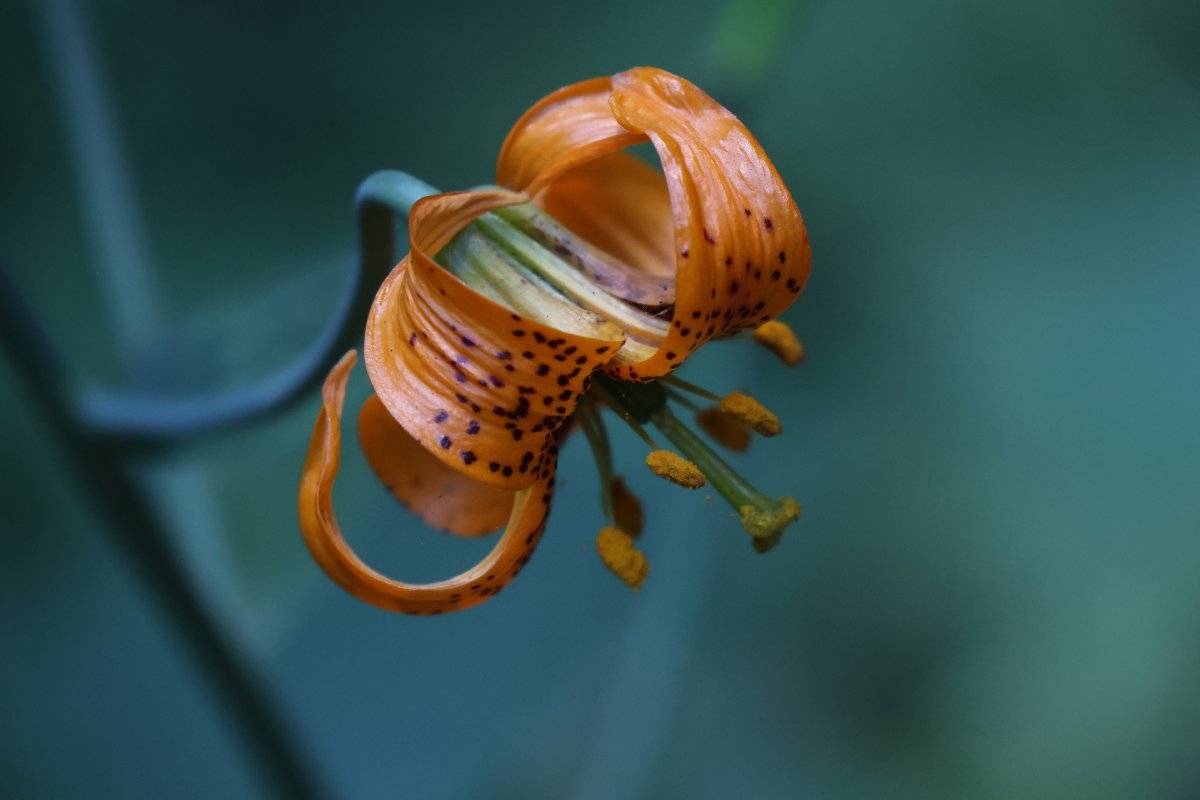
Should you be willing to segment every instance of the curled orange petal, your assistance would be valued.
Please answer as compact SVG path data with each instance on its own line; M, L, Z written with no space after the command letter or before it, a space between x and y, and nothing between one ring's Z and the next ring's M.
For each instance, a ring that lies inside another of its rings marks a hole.
M368 462L380 480L404 506L431 526L462 536L480 536L497 531L508 519L512 492L472 480L433 456L399 425L376 396L372 395L363 405L358 418L359 441Z
M370 310L365 335L365 362L373 385L386 410L428 451L454 469L478 481L512 490L524 488L538 480L541 464L554 433L569 418L593 371L609 362L623 341L619 338L595 338L553 328L521 316L479 294L432 260L432 255L466 224L485 211L524 200L524 196L498 190L434 195L415 204L410 217L411 253L384 281ZM614 325L604 330L619 337Z
M614 118L609 107L612 85L610 77L603 77L580 82L560 89L544 98L527 111L514 125L502 146L497 165L497 182L503 186L534 195L560 174L600 156L646 140L645 136L622 127Z
M385 610L414 614L436 614L468 608L486 601L509 583L528 561L543 532L553 492L556 446L552 445L533 486L513 494L508 526L492 551L474 567L449 580L427 584L407 584L383 576L361 561L344 539L333 512L332 490L339 469L341 432L340 421L347 381L357 355L351 350L332 370L323 387L323 404L317 418L301 478L299 497L299 515L302 532L311 554L327 575L355 597Z
M607 172L625 167L610 155L617 147L649 139L662 162L673 226L674 312L671 331L660 341L649 342L653 354L643 359L621 358L605 367L608 374L620 380L648 380L671 372L708 339L756 327L784 311L805 286L812 263L805 226L788 190L758 142L734 115L692 84L660 69L636 68L609 79L588 80L549 95L518 121L502 149L498 169L498 182L529 193L587 228L587 215L572 205L571 196L577 196L581 207L601 196L600 209L618 206L622 197L605 183L620 184ZM629 228L633 241L662 223L661 213L645 204L646 224ZM614 235L592 229L599 246L613 247ZM603 98L612 123L600 108Z
M535 202L565 227L654 282L649 284L652 291L624 298L647 307L673 304L675 297L674 228L669 194L662 173L628 153L619 152L606 155L570 170L553 181L535 198Z
M811 253L804 224L788 190L759 144L736 117L698 88L676 76L657 69L639 68L615 76L611 106L616 119L627 129L647 133L661 159L674 211L676 255L676 302L673 328L654 356L641 364L613 367L614 377L643 379L663 375L675 368L685 356L710 338L754 327L788 308L810 275Z

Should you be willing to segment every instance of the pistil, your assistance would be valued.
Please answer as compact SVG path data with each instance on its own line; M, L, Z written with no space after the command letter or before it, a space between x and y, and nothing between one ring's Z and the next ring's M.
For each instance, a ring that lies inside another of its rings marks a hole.
M758 490L744 478L702 439L674 415L667 403L667 393L658 382L642 383L617 382L599 375L594 385L603 389L607 395L606 402L625 419L653 425L667 438L737 512L757 551L766 552L777 544L785 528L800 516L800 504L790 497L775 499Z

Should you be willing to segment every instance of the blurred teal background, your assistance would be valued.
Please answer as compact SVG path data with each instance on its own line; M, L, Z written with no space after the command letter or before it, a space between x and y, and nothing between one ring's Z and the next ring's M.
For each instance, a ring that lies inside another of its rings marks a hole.
M644 545L654 569L640 594L628 592L598 564L591 540L602 521L586 446L570 442L550 530L529 570L495 603L439 620L392 617L346 597L309 561L296 526L294 490L318 398L258 425L135 463L211 606L261 669L312 770L335 797L554 798L1187 798L1200 796L1200 269L1200 6L1192 2L794 2L775 0L567 3L184 4L23 0L0 6L0 257L78 370L97 381L182 390L235 386L287 364L322 329L355 256L353 190L369 172L397 167L447 189L489 182L505 131L528 105L559 85L645 63L689 77L741 116L771 154L805 214L815 253L812 283L786 317L809 347L809 363L790 372L747 344L710 346L684 376L719 390L747 387L782 415L787 431L738 462L770 491L798 496L806 513L773 553L756 556L726 508L644 477L637 440L620 438L617 456L649 507ZM115 549L12 363L0 358L0 413L9 421L0 460L0 795L7 797L258 797L268 791L218 696L122 550ZM429 533L397 510L351 446L337 494L343 525L369 560L401 578L433 579L472 562L480 547ZM369 391L360 372L350 403Z

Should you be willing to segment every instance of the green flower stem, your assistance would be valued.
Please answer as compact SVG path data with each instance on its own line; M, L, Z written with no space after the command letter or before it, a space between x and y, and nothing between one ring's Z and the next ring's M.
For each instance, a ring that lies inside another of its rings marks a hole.
M356 196L361 242L358 270L324 333L289 367L257 384L219 393L183 396L160 395L101 388L80 388L71 366L64 362L7 273L0 267L0 340L71 462L87 498L107 519L104 528L132 559L202 669L210 677L251 753L278 797L315 798L326 795L315 778L310 760L302 753L257 666L237 644L210 607L125 459L138 445L178 444L206 433L275 412L314 389L342 353L357 343L374 293L395 262L396 216L407 214L417 199L436 190L403 172L379 172L364 180Z
M356 193L360 246L357 269L324 331L302 355L285 368L255 384L215 393L176 395L93 387L80 389L76 412L92 433L147 444L173 444L220 429L246 423L308 396L342 354L358 344L363 324L376 291L396 261L396 217L406 215L417 200L438 190L411 176L397 171L380 171L365 179Z
M255 759L276 796L290 798L315 798L326 796L313 773L312 763L290 734L289 722L279 710L273 693L253 662L223 626L172 544L172 538L124 459L119 443L96 435L68 402L69 393L64 364L5 271L0 267L0 339L17 372L25 378L34 405L44 417L66 455L88 500L108 522L101 526L130 557L150 588L156 593L174 631L178 632L198 665L215 686L251 758Z
M438 194L440 190L414 176L395 170L381 170L367 177L360 185L356 195L356 204L361 208L366 205L373 205L387 210L396 215L407 216L417 201L427 196ZM394 220L389 220L389 224L394 224Z

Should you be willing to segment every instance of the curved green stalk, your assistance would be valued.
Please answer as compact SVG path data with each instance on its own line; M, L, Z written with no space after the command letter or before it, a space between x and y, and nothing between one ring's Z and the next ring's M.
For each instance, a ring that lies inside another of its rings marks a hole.
M239 647L203 599L201 591L171 543L171 538L122 456L127 454L115 443L97 436L67 402L68 393L63 364L6 273L0 266L0 340L34 396L34 405L45 415L89 500L108 522L103 527L128 554L161 603L194 658L214 684L236 722L247 749L257 759L278 796L292 798L322 797L308 759L304 758L257 667Z
M82 389L4 269L0 265L0 340L33 394L36 406L46 415L90 500L107 520L106 529L130 556L204 671L213 680L241 734L278 796L302 799L324 797L308 760L303 756L258 669L205 602L202 591L171 544L171 538L124 459L138 445L176 443L275 411L314 388L340 355L356 343L376 289L394 263L396 217L406 215L418 198L436 191L413 177L397 172L379 172L365 179L356 196L361 244L357 270L324 333L294 363L258 384L219 393L175 397L97 388Z
M360 242L360 252L355 272L324 331L305 352L285 368L255 384L219 392L179 396L90 387L81 389L76 412L88 429L97 434L155 444L173 443L253 420L301 398L317 387L337 359L358 342L368 310L378 287L395 263L395 232L397 216L406 215L415 201L437 190L411 176L397 171L379 171L362 182L356 196Z

